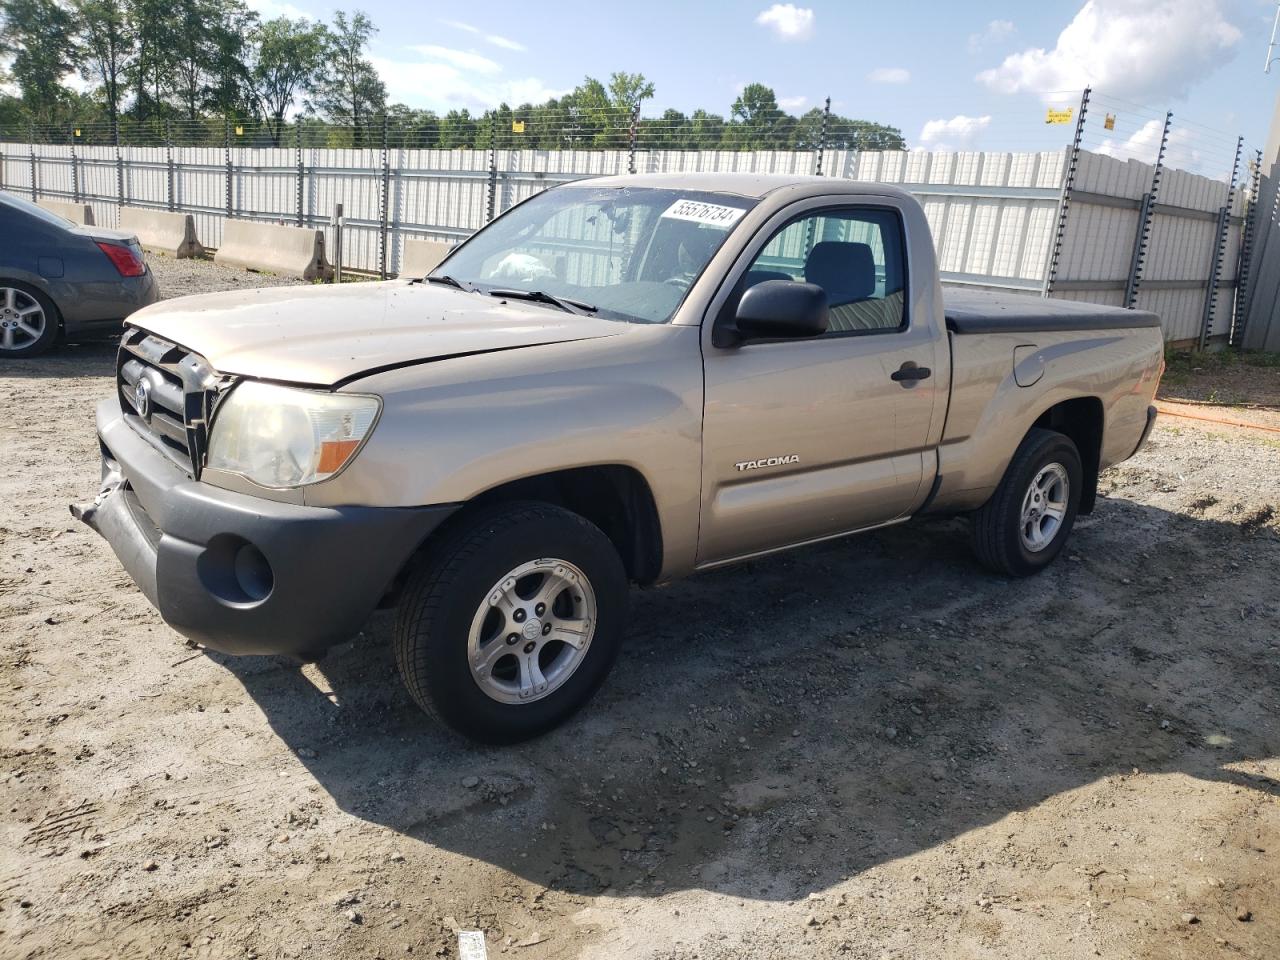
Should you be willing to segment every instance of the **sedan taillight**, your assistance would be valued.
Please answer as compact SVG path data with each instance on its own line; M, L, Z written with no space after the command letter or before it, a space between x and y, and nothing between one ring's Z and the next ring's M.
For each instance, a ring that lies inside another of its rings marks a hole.
M97 245L112 262L122 277L138 277L144 275L146 271L145 263L139 253L132 247L100 241L96 241Z

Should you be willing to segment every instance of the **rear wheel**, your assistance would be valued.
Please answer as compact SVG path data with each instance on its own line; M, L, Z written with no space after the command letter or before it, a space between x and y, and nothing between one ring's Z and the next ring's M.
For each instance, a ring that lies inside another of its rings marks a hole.
M53 304L43 293L24 283L10 280L0 280L0 357L7 358L31 357L43 353L51 347L56 339L58 330L57 314Z
M1036 573L1053 561L1063 548L1073 527L1083 486L1083 471L1078 451L1072 440L1064 435L1047 429L1033 428L1018 447L999 486L988 502L973 514L973 548L979 560L994 571L1013 576L1025 576Z
M461 520L411 577L397 616L394 651L403 681L416 702L428 713L467 736L486 742L505 743L531 738L555 726L581 707L601 684L617 654L624 626L628 584L623 566L611 542L597 527L575 514L547 503L518 503L494 508Z

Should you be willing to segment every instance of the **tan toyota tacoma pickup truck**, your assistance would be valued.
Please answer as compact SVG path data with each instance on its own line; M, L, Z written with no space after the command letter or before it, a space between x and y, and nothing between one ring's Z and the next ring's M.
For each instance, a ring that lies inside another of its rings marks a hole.
M105 537L142 591L176 630L217 651L312 658L353 635L378 606L396 606L395 657L412 698L437 718L477 740L514 741L547 730L581 706L602 682L623 641L629 583L650 584L783 549L899 523L922 514L968 514L978 560L1001 575L1032 575L1060 554L1077 514L1093 509L1099 471L1135 453L1153 424L1152 401L1163 366L1161 329L1151 313L1050 300L941 290L930 231L919 203L894 187L819 178L730 175L647 175L587 180L545 191L516 206L462 244L426 279L206 295L160 303L135 313L119 347L116 395L97 409L104 482L95 501L72 510Z

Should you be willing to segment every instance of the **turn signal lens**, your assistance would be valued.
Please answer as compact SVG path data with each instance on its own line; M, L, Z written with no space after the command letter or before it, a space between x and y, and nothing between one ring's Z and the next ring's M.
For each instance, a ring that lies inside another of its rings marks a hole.
M143 276L147 269L141 256L133 247L102 241L96 241L97 245L112 262L121 276L129 278Z

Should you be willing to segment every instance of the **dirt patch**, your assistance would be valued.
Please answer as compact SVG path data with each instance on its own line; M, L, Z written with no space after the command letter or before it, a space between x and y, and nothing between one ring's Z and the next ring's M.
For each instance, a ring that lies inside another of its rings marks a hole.
M1038 578L1011 582L982 573L969 557L963 521L926 522L719 571L664 589L635 592L629 640L606 688L578 719L536 742L507 750L470 746L429 724L395 679L384 616L320 664L299 668L275 659L229 659L192 650L160 621L98 537L70 520L65 505L93 495L99 474L92 405L111 393L111 348L66 348L47 358L0 366L0 559L0 779L5 813L0 868L0 957L456 957L456 928L484 930L491 956L665 960L819 957L1275 957L1280 951L1280 600L1279 447L1161 421L1143 453L1107 474L1096 514L1081 521L1067 555Z
M1232 407L1280 409L1280 355L1256 352L1242 354L1231 349L1208 353L1177 352L1169 356L1160 391L1160 398Z

